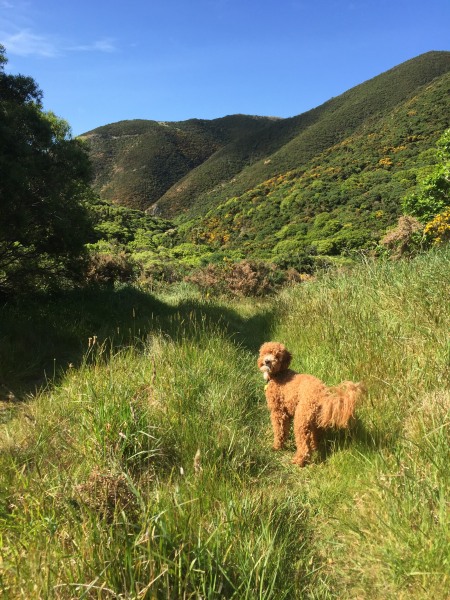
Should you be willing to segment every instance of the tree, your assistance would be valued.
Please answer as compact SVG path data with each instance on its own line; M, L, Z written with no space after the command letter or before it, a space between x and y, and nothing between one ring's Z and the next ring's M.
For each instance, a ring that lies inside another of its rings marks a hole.
M399 258L403 256L412 255L424 249L429 248L431 244L439 244L450 240L450 128L443 133L438 141L436 153L437 163L429 174L420 180L416 191L406 196L402 201L402 206L404 214L400 217L396 228L389 231L380 241L381 245L389 250L393 258Z
M12 75L4 73L4 67L7 61L4 47L0 45L0 292L6 292L78 281L82 275L84 264L84 244L91 236L91 226L86 202L91 194L89 183L91 175L88 155L81 142L72 138L69 125L51 113L42 111L42 93L33 79L22 75Z
M403 210L405 214L414 216L424 224L430 221L450 205L450 129L446 130L437 143L437 153L438 163L434 168L431 173L424 178L419 183L417 191L407 196L403 201Z

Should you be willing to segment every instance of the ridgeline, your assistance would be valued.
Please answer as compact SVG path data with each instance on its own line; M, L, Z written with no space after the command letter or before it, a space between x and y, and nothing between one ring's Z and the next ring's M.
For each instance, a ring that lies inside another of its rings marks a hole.
M431 169L436 162L435 143L450 124L450 52L432 51L409 60L306 113L288 119L235 115L209 121L194 119L182 122L124 121L100 127L83 135L88 145L95 172L94 188L106 202L143 211L147 214L173 220L179 228L169 245L186 244L203 248L203 253L219 251L229 253L233 258L248 257L276 260L293 253L331 256L373 246L401 214L401 199L415 189L419 177Z

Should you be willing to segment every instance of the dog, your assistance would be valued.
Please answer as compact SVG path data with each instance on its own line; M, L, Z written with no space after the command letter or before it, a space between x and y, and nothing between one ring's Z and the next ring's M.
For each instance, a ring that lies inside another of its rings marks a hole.
M260 349L257 364L266 381L265 393L274 435L273 449L278 450L282 448L288 436L292 419L296 446L296 452L291 462L302 467L309 462L312 452L317 450L320 430L328 428L346 428L354 417L355 405L365 390L363 384L345 381L335 387L328 387L320 379L308 374L299 374L289 368L293 356L282 343L275 342L265 342Z

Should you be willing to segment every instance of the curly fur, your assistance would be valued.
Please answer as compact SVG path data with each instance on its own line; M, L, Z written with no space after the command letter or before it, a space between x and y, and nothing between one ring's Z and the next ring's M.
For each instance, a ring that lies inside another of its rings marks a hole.
M301 466L305 465L309 460L313 451L318 448L318 439L320 430L332 427L339 428L346 428L353 417L356 403L365 389L361 383L346 381L334 387L328 387L320 379L308 374L299 374L289 368L292 356L282 343L268 342L261 346L258 359L258 366L266 381L266 399L270 414L274 437L273 449L277 450L282 448L287 438L292 420L297 451L292 462Z

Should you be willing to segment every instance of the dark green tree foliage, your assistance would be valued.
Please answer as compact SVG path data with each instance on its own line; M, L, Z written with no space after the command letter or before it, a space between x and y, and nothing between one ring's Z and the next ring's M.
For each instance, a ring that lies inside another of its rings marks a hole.
M131 244L133 248L138 243L137 239L144 237L149 239L155 235L162 234L171 229L173 225L170 221L149 215L143 211L126 207L96 198L90 205L91 216L97 242L107 242L113 246L120 247L125 251L125 246ZM101 249L102 243L100 246L90 245L94 249ZM150 241L143 246L152 245Z
M448 129L437 142L437 164L431 172L419 182L418 189L414 192L406 196L403 201L403 209L405 214L413 215L421 221L425 223L430 220L450 205L450 129Z
M0 292L5 293L37 287L44 288L78 280L82 275L84 263L84 244L89 239L91 228L85 201L89 196L90 166L88 157L81 143L71 138L69 125L51 113L45 113L42 109L42 92L32 78L19 75L11 75L4 72L6 62L5 49L0 45Z

